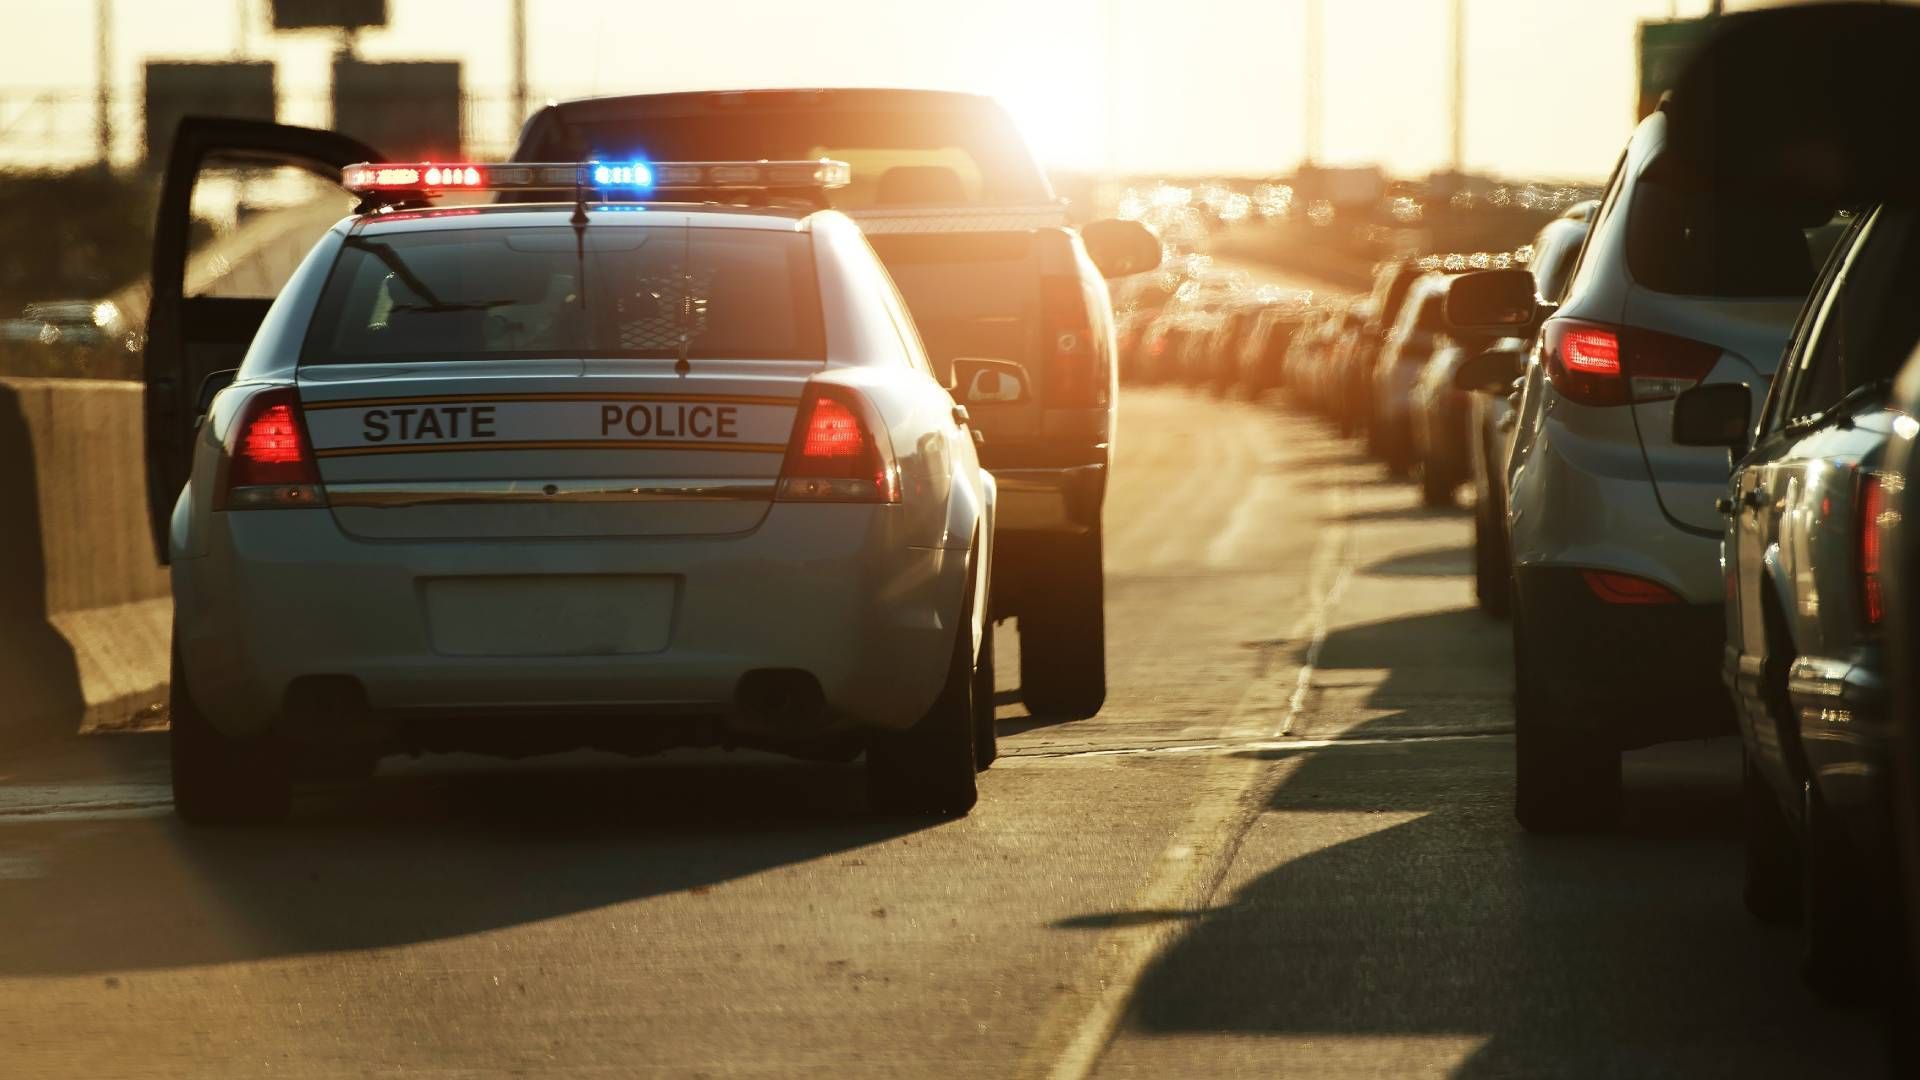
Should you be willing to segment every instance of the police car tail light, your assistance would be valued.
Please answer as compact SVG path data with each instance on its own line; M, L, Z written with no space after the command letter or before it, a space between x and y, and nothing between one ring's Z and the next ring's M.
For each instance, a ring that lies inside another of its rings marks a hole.
M1048 404L1055 407L1098 407L1104 402L1106 387L1105 373L1101 368L1088 301L1078 277L1049 277L1043 279L1041 300L1044 338L1047 350L1044 392Z
M1858 535L1863 620L1870 626L1879 626L1884 616L1882 569L1882 526L1888 516L1886 479L1880 474L1869 473L1861 475L1857 504L1859 508Z
M256 393L247 403L228 440L223 482L214 509L232 510L322 505L322 491L315 459L301 419L299 398L293 388L276 388Z
M1617 327L1570 319L1550 320L1542 330L1550 380L1561 395L1581 405L1610 406L1666 400L1701 381L1718 362L1722 350L1711 344L1632 327Z
M815 387L804 396L798 410L779 485L779 499L794 501L872 502L895 503L900 501L899 473L889 438L873 407L859 393L844 387Z

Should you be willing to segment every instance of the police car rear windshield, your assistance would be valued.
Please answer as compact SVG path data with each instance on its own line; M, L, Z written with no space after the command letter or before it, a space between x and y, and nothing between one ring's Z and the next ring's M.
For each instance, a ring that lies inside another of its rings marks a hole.
M558 358L677 358L684 333L688 359L825 360L825 345L810 237L795 232L662 226L596 227L577 235L571 227L485 228L349 236L321 297L300 362L315 364Z

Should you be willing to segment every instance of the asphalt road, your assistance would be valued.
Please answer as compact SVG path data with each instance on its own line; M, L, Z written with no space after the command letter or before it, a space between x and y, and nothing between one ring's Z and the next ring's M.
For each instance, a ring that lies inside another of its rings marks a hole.
M311 791L282 829L189 832L168 813L163 736L121 734L46 746L0 767L0 1076L614 1076L1878 1076L1877 1018L1818 1008L1796 982L1793 933L1758 927L1740 909L1734 748L1696 743L1630 755L1628 820L1604 837L1532 839L1512 824L1506 629L1471 610L1466 513L1429 510L1316 424L1273 407L1142 390L1127 393L1108 517L1111 701L1096 720L1043 726L1018 705L1013 632L1002 637L1002 757L969 819L936 825L868 817L857 770L738 755L388 762L372 785Z

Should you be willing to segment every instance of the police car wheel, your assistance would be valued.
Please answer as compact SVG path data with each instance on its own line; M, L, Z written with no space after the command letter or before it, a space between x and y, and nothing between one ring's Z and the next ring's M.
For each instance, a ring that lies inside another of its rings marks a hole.
M1430 507L1451 507L1454 503L1454 489L1452 485L1445 483L1440 468L1430 461L1420 466L1421 480L1421 490L1423 505Z
M1622 792L1620 751L1554 725L1554 709L1528 657L1524 610L1514 619L1515 719L1515 816L1520 825L1529 832L1548 833L1576 832L1604 828L1617 820Z
M972 692L972 705L974 712L975 754L975 769L984 772L998 757L995 696L994 624L990 617L984 623L982 640L975 668Z
M938 698L926 714L910 729L874 735L867 751L866 776L870 808L880 813L963 817L977 801L975 753L977 726L973 700L974 676L973 651L968 634L957 632L949 670Z
M1097 529L1085 535L1054 538L1042 568L1046 587L1019 616L1021 695L1030 713L1039 717L1067 720L1090 718L1098 713L1105 699L1104 590L1101 532Z
M176 648L173 660L169 703L172 795L176 813L190 824L201 825L261 823L282 820L290 810L291 782L288 757L283 743L271 738L239 739L220 732L203 716L188 689Z

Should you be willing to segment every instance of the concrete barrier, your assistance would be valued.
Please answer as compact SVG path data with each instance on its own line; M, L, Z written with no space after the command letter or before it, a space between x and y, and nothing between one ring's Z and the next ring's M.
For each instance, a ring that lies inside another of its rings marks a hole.
M164 699L168 680L171 609L167 575L152 553L146 521L140 383L85 380L0 378L0 748L12 748L45 738L122 725Z

